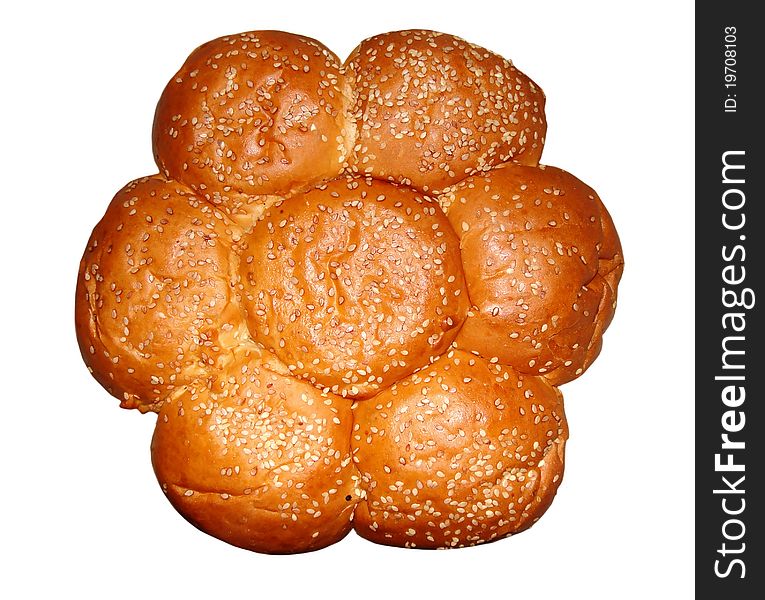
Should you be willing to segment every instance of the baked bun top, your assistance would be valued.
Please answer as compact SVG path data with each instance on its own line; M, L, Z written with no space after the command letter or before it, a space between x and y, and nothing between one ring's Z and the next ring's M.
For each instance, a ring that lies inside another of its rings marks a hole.
M469 307L460 260L459 241L437 203L409 189L373 179L340 178L272 206L247 239L248 246L241 262L242 299L251 336L277 355L293 373L342 396L367 397L417 369L445 351L456 336Z
M160 484L172 503L196 526L235 545L258 551L276 553L308 551L333 543L350 531L352 513L358 498L356 469L352 466L348 441L352 426L351 401L326 393L309 384L274 370L269 358L256 349L239 349L229 369L210 378L197 380L162 406L152 442L152 462Z
M542 377L524 377L511 369L459 350L450 350L436 361L369 400L359 403L355 415L358 424L351 441L366 499L358 505L354 518L355 528L364 537L383 544L423 548L459 547L500 538L529 527L548 506L563 476L563 446L568 435L561 394Z
M459 237L468 290L473 307L457 341L461 347L477 351L487 359L494 358L525 373L543 375L559 385L580 375L598 353L603 329L613 316L618 278L621 272L621 248L610 217L594 190L566 171L543 165L535 167L506 163L488 172L465 179L441 197L441 204Z
M216 208L196 196L182 184L154 175L131 182L118 192L92 234L82 259L77 286L75 317L78 339L85 360L96 379L126 407L156 410L167 395L177 388L207 374L226 346L242 335L240 309L232 283L236 279L241 231Z
M162 173L187 185L201 195L211 195L215 189L226 195L286 193L293 188L339 175L346 160L345 101L340 60L317 40L278 31L258 31L217 38L197 48L167 85L159 101L155 115L153 137L155 159Z
M426 30L409 30L381 34L363 41L351 54L346 62L355 98L351 114L357 129L352 161L353 171L405 183L433 193L474 173L512 159L525 164L537 164L542 152L546 130L544 93L532 80L499 55L454 36Z

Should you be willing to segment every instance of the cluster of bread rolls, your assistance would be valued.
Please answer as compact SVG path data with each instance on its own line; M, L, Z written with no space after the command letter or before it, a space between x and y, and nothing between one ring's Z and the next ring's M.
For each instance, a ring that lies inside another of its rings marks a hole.
M151 450L156 477L173 506L198 528L232 544L258 552L291 553L318 549L338 541L351 530L378 543L415 548L457 548L500 539L531 526L548 508L561 481L568 432L559 385L577 377L598 357L603 333L613 317L623 262L619 240L609 214L595 192L568 172L539 164L546 132L543 91L501 56L453 36L422 29L381 34L363 41L344 62L317 40L284 32L256 31L218 38L197 48L167 85L159 101L153 126L153 146L159 173L133 181L117 193L90 239L81 262L76 292L76 331L82 354L93 376L126 407L158 414Z

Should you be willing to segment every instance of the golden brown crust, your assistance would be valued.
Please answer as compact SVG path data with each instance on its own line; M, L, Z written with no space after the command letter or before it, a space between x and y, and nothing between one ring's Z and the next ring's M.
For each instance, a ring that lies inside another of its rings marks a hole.
M409 189L373 180L342 178L272 206L247 239L248 249L242 257L242 299L252 337L273 351L293 373L343 396L367 397L414 371L445 351L453 341L466 314L468 303L460 261L458 240L438 204Z
M493 357L525 373L543 375L557 385L580 376L597 354L603 333L614 313L616 289L623 265L618 237L608 214L594 191L569 173L554 167L532 167L507 163L486 173L468 178L439 199L460 239L461 252L472 309L457 339L459 347L477 351L487 359Z
M231 544L254 551L270 553L290 553L314 550L336 542L349 532L354 505L358 501L356 472L352 465L348 443L352 426L350 401L321 392L309 384L274 372L261 360L259 353L242 352L223 374L190 384L184 393L167 402L159 414L152 444L152 461L158 480L174 507L187 519L200 529Z
M233 288L238 260L235 248L242 235L218 210L193 195L185 186L153 176L131 182L117 193L91 236L81 262L76 292L75 317L77 336L83 358L96 379L127 408L154 410L169 392L199 376L216 361L225 344L222 339L242 335L243 317L236 301Z
M197 48L167 85L157 106L153 136L155 158L161 172L186 184L205 197L217 192L224 198L241 194L282 194L301 186L338 175L346 162L344 81L338 58L322 44L313 39L279 31L254 31L215 39Z
M489 363L469 353L453 349L435 362L354 408L355 423L352 441L354 461L361 474L365 500L358 505L354 518L355 531L369 540L390 545L423 548L463 547L500 539L530 526L550 504L563 474L562 451L568 434L561 396L543 377L525 377L508 368Z
M351 166L353 171L405 183L434 193L476 172L512 159L525 164L537 165L542 152L546 128L544 109L545 98L541 89L507 60L485 49L454 36L426 30L409 30L381 34L365 40L351 54L345 64L352 81L355 97L352 114L357 130Z

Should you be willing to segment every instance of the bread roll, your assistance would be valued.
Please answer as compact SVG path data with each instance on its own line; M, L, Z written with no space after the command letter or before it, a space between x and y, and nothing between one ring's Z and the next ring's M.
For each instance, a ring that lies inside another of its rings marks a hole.
M553 384L562 384L579 376L597 356L604 330L610 322L615 308L617 286L623 267L621 247L610 217L594 190L570 174L554 167L534 167L506 163L486 173L467 178L440 199L459 237L469 296L474 305L457 339L459 347L478 352L486 359L494 358L525 373L546 376Z
M254 31L215 39L197 48L167 85L158 103L154 122L153 139L155 158L161 172L188 185L206 198L218 191L224 199L238 195L281 194L310 183L339 175L347 158L344 83L339 59L322 44L313 39L279 31Z
M409 189L370 179L342 178L272 206L247 238L248 249L242 257L242 301L252 337L275 353L296 374L336 394L361 398L370 396L442 354L453 341L470 305L464 287L458 239L438 204Z
M183 393L165 403L159 415L151 446L153 466L161 487L173 505L183 516L200 529L231 544L254 551L270 553L292 553L314 550L336 542L350 532L353 510L359 498L356 487L358 476L352 465L348 442L352 426L351 401L317 390L314 386L272 371L256 352L241 352L227 370L214 377L189 384Z
M366 496L355 511L354 526L359 535L378 543L417 548L447 548L468 546L500 539L529 527L550 505L562 478L564 445L568 435L561 394L543 378L522 376L509 368L487 362L477 356L453 349L433 363L369 400L357 403L354 410L353 459L362 476L361 486Z
M427 191L436 192L476 172L512 159L523 164L537 165L542 152L546 128L544 109L545 97L541 89L507 60L485 49L454 36L426 30L409 30L382 34L364 40L345 62L356 98L351 112L357 131L351 162L353 172L405 183Z
M156 175L131 182L116 194L102 219L94 230L81 261L76 293L75 318L78 340L83 358L96 379L127 408L138 408L142 411L156 410L170 392L200 376L217 361L226 348L247 335L234 289L238 264L237 246L241 241L241 232L216 209L195 196L185 186Z

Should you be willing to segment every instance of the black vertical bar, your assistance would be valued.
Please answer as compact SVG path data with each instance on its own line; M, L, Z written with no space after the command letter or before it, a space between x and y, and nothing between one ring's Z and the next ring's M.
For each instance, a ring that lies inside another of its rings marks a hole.
M762 379L765 358L762 320L765 292L763 285L765 223L762 214L765 192L762 141L765 135L762 113L765 108L764 86L765 30L756 15L757 2L696 3L696 387L696 596L737 600L765 598L765 539L762 528L765 446Z

